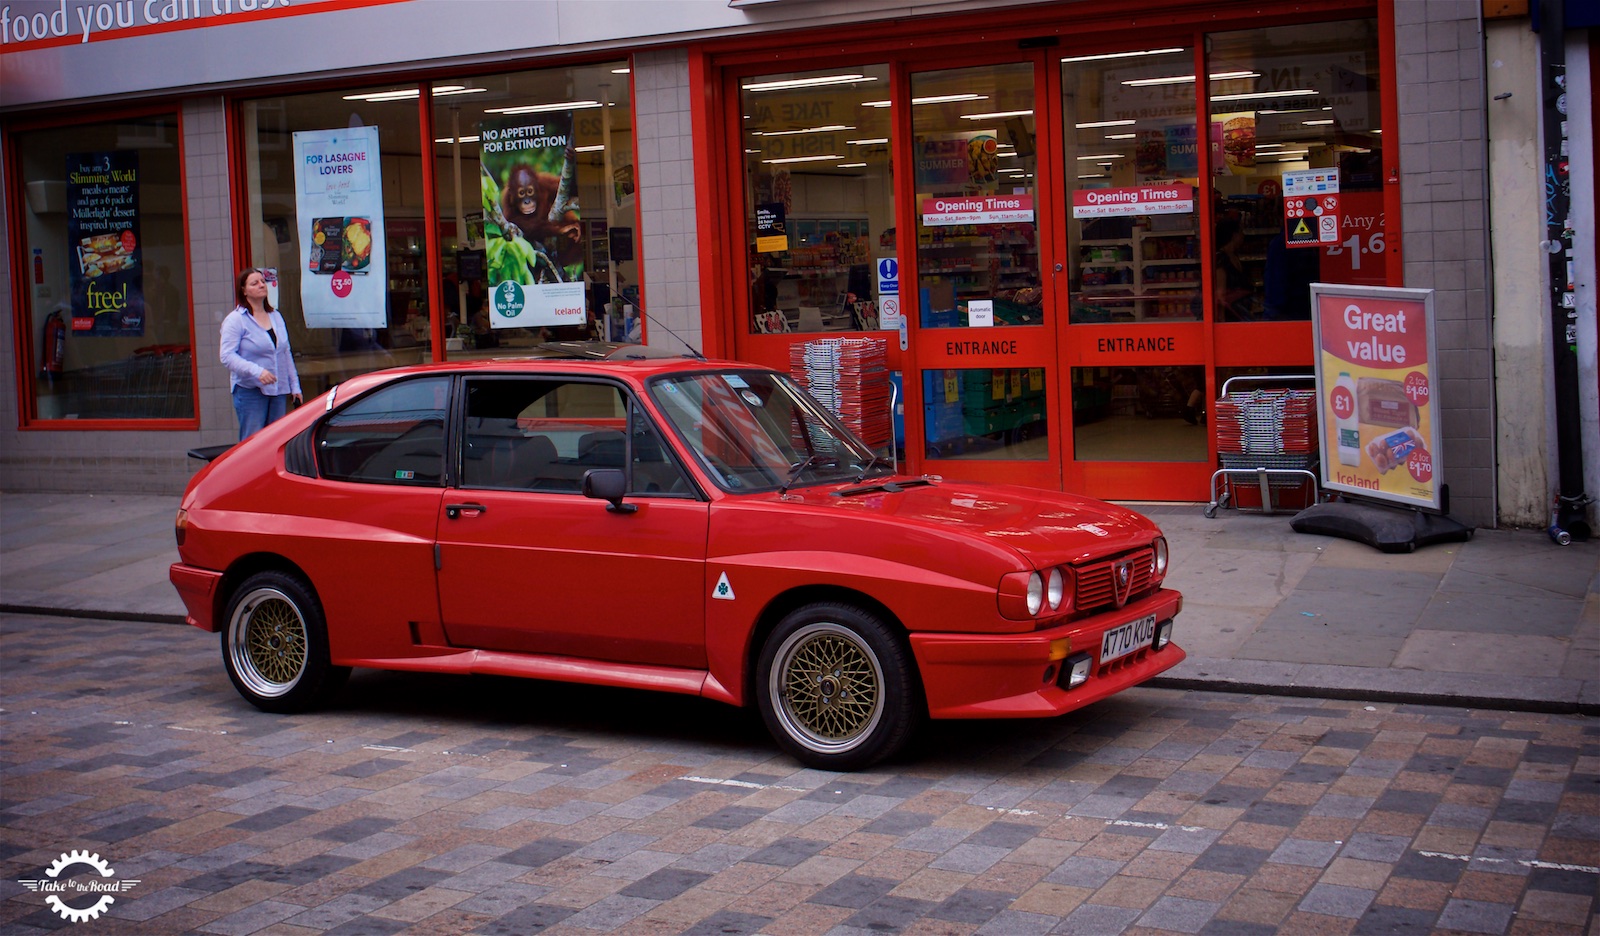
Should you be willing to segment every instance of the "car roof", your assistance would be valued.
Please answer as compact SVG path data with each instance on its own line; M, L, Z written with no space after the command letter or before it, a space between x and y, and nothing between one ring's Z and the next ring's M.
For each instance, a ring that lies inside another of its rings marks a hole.
M642 380L664 373L730 370L773 370L767 366L735 361L703 358L651 348L646 345L626 345L609 342L553 342L530 349L526 356L498 356L493 358L405 365L357 375L343 382L344 390L340 397L351 392L362 393L380 384L414 375L470 373L531 374L556 373L569 375L586 371L597 373L626 373L634 379Z

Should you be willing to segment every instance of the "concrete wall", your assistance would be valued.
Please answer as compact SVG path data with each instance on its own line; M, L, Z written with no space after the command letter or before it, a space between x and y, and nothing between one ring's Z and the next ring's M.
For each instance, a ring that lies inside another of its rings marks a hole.
M1544 189L1539 131L1541 103L1539 91L1537 39L1524 19L1494 21L1486 24L1488 95L1512 95L1489 104L1492 258L1495 272L1493 349L1498 410L1497 432L1499 521L1511 526L1541 526L1548 525L1554 461L1554 402L1549 390L1548 362L1551 357L1550 316L1548 310L1548 258L1537 246L1542 236Z
M1403 240L1402 257L1405 287L1434 289L1437 343L1440 350L1438 393L1442 434L1443 481L1450 486L1451 515L1472 526L1494 526L1496 517L1494 390L1491 342L1487 148L1484 133L1484 52L1478 0L1400 0L1395 5Z
M687 52L681 48L639 52L634 58L635 107L639 209L644 259L646 334L649 345L671 349L703 350L706 344L702 331L699 278L699 233L695 202L690 80Z

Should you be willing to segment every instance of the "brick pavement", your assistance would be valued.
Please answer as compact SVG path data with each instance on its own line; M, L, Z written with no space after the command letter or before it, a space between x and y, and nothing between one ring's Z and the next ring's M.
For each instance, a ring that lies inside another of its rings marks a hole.
M290 718L260 714L236 695L223 673L215 636L175 626L2 615L0 623L0 929L11 934L79 927L83 932L252 934L624 932L631 933L966 933L1582 932L1600 927L1600 719L1142 688L1053 721L940 724L902 761L852 776L805 770L775 752L753 716L691 698L496 679L360 672L330 710ZM100 854L132 888L94 922L68 924L21 884L76 848Z

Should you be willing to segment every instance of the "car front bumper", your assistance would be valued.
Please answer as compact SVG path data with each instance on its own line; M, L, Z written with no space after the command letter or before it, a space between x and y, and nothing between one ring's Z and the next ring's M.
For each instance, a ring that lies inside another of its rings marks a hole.
M1163 588L1151 596L1122 608L1045 630L1007 635L934 633L911 633L910 640L923 682L930 716L939 719L1049 717L1077 709L1139 684L1181 662L1187 654L1174 642L1158 650L1151 644L1103 665L1100 660L1101 642L1106 631L1154 614L1157 632L1181 611L1181 594ZM1064 657L1086 652L1094 659L1087 682L1069 689L1062 673ZM1064 656L1057 641L1068 641Z

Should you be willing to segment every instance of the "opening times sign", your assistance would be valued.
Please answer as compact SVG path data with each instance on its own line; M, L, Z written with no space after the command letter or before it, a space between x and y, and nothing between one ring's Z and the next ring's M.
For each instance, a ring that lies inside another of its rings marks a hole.
M986 195L935 197L924 198L921 204L922 223L925 227L942 226L1017 223L1032 223L1034 215L1032 194Z
M1435 390L1438 385L1432 290L1339 285L1311 284L1321 438L1321 470L1327 489L1410 507L1440 509L1440 430Z
M1135 187L1075 190L1073 197L1073 217L1077 219L1105 217L1192 213L1195 208L1195 188L1187 184L1168 184Z

